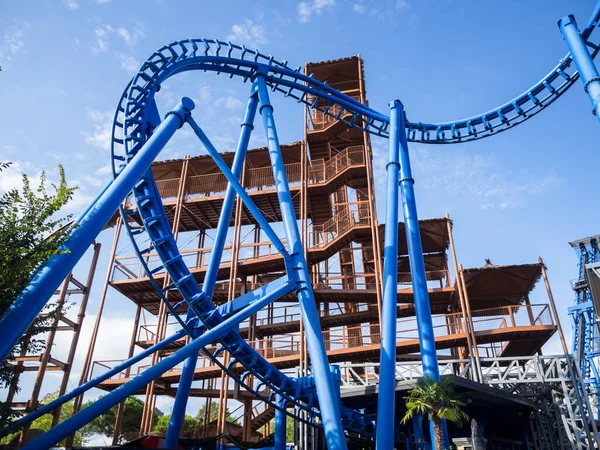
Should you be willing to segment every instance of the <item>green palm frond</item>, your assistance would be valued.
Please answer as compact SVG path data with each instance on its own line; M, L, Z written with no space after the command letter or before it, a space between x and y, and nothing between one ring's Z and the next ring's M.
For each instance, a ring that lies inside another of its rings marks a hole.
M446 378L440 382L436 382L430 378L426 377L414 388L409 393L404 399L406 403L407 411L402 420L403 424L407 422L416 414L432 416L452 422L460 423L468 418L467 414L460 408L466 406L455 393L451 378Z

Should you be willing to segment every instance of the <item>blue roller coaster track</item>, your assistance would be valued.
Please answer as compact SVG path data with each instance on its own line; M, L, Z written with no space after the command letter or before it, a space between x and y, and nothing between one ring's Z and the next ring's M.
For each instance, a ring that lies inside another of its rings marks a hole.
M386 224L398 223L398 207L401 203L405 221L422 358L426 376L439 380L438 368L408 148L408 143L452 144L485 138L523 123L552 104L581 78L595 114L600 102L600 78L593 62L600 48L590 40L600 18L600 2L581 33L571 15L558 22L569 52L542 80L511 101L489 111L466 119L443 123L410 122L405 118L404 107L397 99L390 103L389 115L377 111L273 57L239 45L215 39L187 39L168 44L151 55L125 89L119 101L112 126L111 151L114 178L79 217L63 247L68 251L50 258L0 320L0 356L3 361L63 280L118 208L141 263L160 298L181 327L179 332L3 429L2 434L13 432L187 334L191 339L187 345L28 444L25 449L47 449L178 364L184 363L165 446L175 448L199 351L203 353L245 389L277 409L275 438L276 448L284 448L280 433L285 433L284 415L290 406L320 419L329 449L346 449L345 431L376 439L377 449L393 449L395 383L397 254L398 228L389 226L385 228L382 316L381 366L377 420L340 405L335 373L328 363L278 139L270 92L276 92L370 134L388 138ZM210 260L202 288L196 282L180 254L150 167L174 133L187 123L229 181ZM186 71L214 72L249 83L249 98L233 164L230 169L208 137L192 118L193 102L185 98L161 120L154 97L166 79ZM240 198L284 258L287 275L217 308L212 302L212 296L235 199ZM311 362L311 376L292 379L271 365L242 339L237 330L240 323L276 299L294 292L300 305ZM239 181L257 111L263 121L281 210L286 244L271 227ZM156 252L163 263L150 271L143 257L150 251ZM177 288L184 299L174 307L166 300L166 292ZM172 280L166 287L159 284L153 276L160 270L166 270ZM136 205L134 210L124 210L120 204L132 192ZM144 226L131 227L127 215L138 214ZM232 358L226 366L218 356L226 350ZM184 319L177 310L187 305L188 314ZM249 376L261 383L253 388L247 381ZM207 350L213 341L221 343L215 351ZM260 387L268 388L271 396L261 396ZM233 365L244 368L244 372L233 371ZM151 242L147 248L138 242Z

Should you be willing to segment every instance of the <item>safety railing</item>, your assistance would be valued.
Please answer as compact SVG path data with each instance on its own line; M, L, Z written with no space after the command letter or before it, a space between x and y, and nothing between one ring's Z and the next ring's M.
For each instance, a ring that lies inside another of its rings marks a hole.
M188 176L186 182L184 196L185 200L199 198L208 197L225 193L228 183L224 174L220 172L209 174ZM248 191L263 190L276 187L273 175L273 170L271 166L246 169L244 184ZM163 200L173 200L177 198L179 191L180 178L173 178L171 179L157 180L156 183L158 190ZM285 168L289 184L293 186L301 182L301 163L291 163L285 165Z
M137 256L134 255L116 256L113 266L111 277L111 281L115 281L145 277L145 272ZM271 241L265 241L254 243L241 243L239 246L239 254L238 261L244 261L267 257L281 255ZM204 268L209 264L212 251L212 247L204 247L206 248L186 249L181 249L180 252L183 259L187 266L192 270ZM156 253L149 253L143 256L145 262L151 270L162 266L162 262ZM232 260L232 245L225 246L221 260L221 264L230 264ZM286 243L286 239L282 239L282 243Z
M436 270L434 271L426 271L426 276L427 284L428 288L438 288L451 287L450 274L448 270ZM410 272L400 272L398 275L398 289L410 289L412 286L412 276Z
M341 374L341 387L345 388L357 386L365 386L378 384L380 371L379 363L366 362L358 363L343 362L338 364ZM461 360L439 361L438 365L440 376L452 375L472 379L470 360L466 360ZM396 364L395 377L397 381L416 380L423 378L424 373L421 361L403 361Z
M477 311L477 315L472 319L474 331L507 330L518 327L554 324L548 305L522 305L497 308L493 308ZM325 345L328 350L346 349L378 344L380 340L379 327L374 327L369 324L333 328L323 332ZM265 351L264 355L277 355L282 356L294 354L298 349L300 344L300 336L298 332L254 341L251 345ZM466 329L461 313L457 313L433 315L434 331L436 338L465 335ZM397 332L396 339L398 343L413 341L418 341L419 336L416 318L397 319ZM283 315L283 320L299 320L299 311L291 311ZM495 354L490 355L496 355L501 353L502 347L498 347ZM345 311L339 306L341 315ZM271 348L275 349L269 354ZM264 323L269 323L266 318Z
M320 159L312 161L309 171L308 184L316 184L326 182L348 167L364 165L364 147L359 145L346 148L328 160ZM225 193L228 182L224 174L220 173L188 176L186 182L184 196L185 200L212 196ZM244 184L248 191L275 189L275 182L271 166L246 169ZM180 177L171 179L157 180L156 184L162 199L167 201L176 199L179 193ZM292 187L298 185L301 181L302 165L298 162L285 165L288 182Z
M275 182L273 174L273 169L270 165L266 167L255 168L247 170L244 185L250 190L265 190L271 188L275 188ZM301 163L292 163L284 165L289 185L294 186L301 182L301 172L302 168Z
M360 273L344 274L337 272L330 272L325 276L321 276L317 282L312 284L315 289L372 289L376 288L375 280L377 276L373 273Z
M506 306L472 311L474 331L486 331L498 328L499 322L502 328L510 328L528 326L550 326L554 325L554 320L549 306L541 304L539 305L520 305ZM447 315L450 320L458 320L462 317L462 313L454 313Z
M344 117L347 113L339 104L329 105L323 104L324 111L320 111L316 109L312 109L310 114L307 117L307 123L309 131L317 131L322 130L334 123L338 121L338 118ZM360 95L357 93L349 93L347 94L354 99L360 101ZM316 100L307 95L308 103L312 103Z
M475 311L473 319L474 331L479 332L494 330L504 330L509 332L512 328L541 325L553 325L554 322L548 305L519 305ZM323 331L324 345L329 350L356 349L380 343L380 330L378 326L364 324L354 326L338 327ZM249 345L265 358L274 358L298 355L301 344L300 332L248 341ZM460 314L433 315L434 331L436 338L449 336L464 337L467 330ZM396 339L399 344L410 341L418 342L418 326L415 318L397 319L397 334ZM271 316L257 319L257 324L288 321L300 319L299 311L284 307L275 309ZM500 334L496 343L479 346L480 350L490 349L482 352L481 357L498 357L508 341ZM122 360L109 360L107 361L95 361L92 370L92 375L97 376L124 361ZM201 355L197 367L211 367L215 364ZM412 364L407 362L403 367L408 367L417 377L420 362ZM140 365L132 369L131 376L141 373L149 365ZM338 310L329 311L328 315L344 314L343 306L337 305ZM469 360L464 360L456 370L464 370ZM111 379L121 379L125 377L125 371L115 375ZM155 334L151 326L146 326L144 333ZM174 373L182 369L176 368L167 373ZM440 361L441 368L445 363Z
M546 383L566 381L572 380L568 367L571 356L559 355L535 355L531 356L503 357L491 357L481 356L480 360L485 384L493 386L500 386L505 385L513 390L515 384L524 383ZM358 386L365 386L379 384L379 363L357 363L343 362L338 364L341 372L342 389ZM469 359L439 360L439 366L440 376L453 375L473 380L473 368ZM418 380L424 378L424 370L421 360L413 361L400 361L396 363L395 377L397 381Z
M146 324L140 326L138 330L137 337L137 342L156 342L156 338L157 334L158 324ZM164 335L167 336L171 335L181 329L179 322L174 321L166 324L166 330L164 331Z
M365 164L364 146L358 145L348 147L335 155L328 160L320 159L313 160L309 169L309 175L308 180L309 184L316 184L325 183L342 171L350 167L357 166L361 166Z
M345 204L331 219L320 225L313 225L309 235L309 246L312 248L321 248L325 247L334 241L341 235L354 227L370 225L369 201L358 201Z
M263 310L256 319L256 326L270 325L275 324L290 323L301 320L301 312L299 307L297 304L287 305L275 305L270 312L266 313ZM330 303L328 311L320 310L319 313L319 317L327 317L348 314L348 312L342 304ZM358 310L363 310L367 307L358 305Z
M99 376L118 365L122 364L126 359L116 359L114 360L102 360L93 362L92 368L91 379ZM132 366L128 375L125 369L108 378L108 380L125 380L123 379L134 377L140 374L152 365L148 362L147 363ZM205 354L201 352L198 357L198 361L195 368L198 369L213 367L218 367L213 360L205 356ZM183 362L164 373L165 376L181 374ZM213 352L216 350L215 345L206 347L207 350ZM223 361L223 357L216 358L222 363ZM143 361L149 361L149 359L147 359Z

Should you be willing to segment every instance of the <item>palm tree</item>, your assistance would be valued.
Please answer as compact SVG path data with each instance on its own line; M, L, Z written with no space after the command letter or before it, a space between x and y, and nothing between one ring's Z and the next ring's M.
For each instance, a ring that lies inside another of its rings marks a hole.
M467 414L461 409L465 404L457 396L454 391L451 378L446 378L440 382L436 382L430 378L426 377L420 382L418 386L411 390L408 396L404 397L406 403L407 411L401 422L404 424L410 420L415 414L428 415L433 424L435 445L436 450L442 450L442 437L441 420L459 423L468 418Z

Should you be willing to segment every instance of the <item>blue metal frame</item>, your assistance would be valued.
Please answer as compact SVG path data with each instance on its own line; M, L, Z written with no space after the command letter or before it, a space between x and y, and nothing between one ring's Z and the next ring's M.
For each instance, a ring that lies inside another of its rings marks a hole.
M236 193L232 184L228 183L211 255L211 259L208 265L203 286L204 292L208 298L212 299L218 271L226 241L226 237L230 222L236 197ZM184 365L173 408L165 442L165 448L176 448L184 418L188 398L198 357L198 353L189 357ZM232 172L236 180L240 180L242 173L258 102L257 97L253 91L248 101L246 113L232 167ZM187 320L191 320L195 315L190 311Z
M275 411L275 418L274 445L273 450L285 450L287 437L286 428L287 416L285 412L285 400L281 398L277 398L277 402L280 408Z
M32 323L64 279L96 238L125 197L148 169L157 156L178 128L182 126L194 105L190 99L184 98L160 125L158 130L146 143L143 149L110 185L87 212L84 217L80 218L78 226L72 230L69 237L63 245L60 253L50 258L41 269L36 272L31 281L0 319L0 360L4 360Z
M593 114L597 116L600 121L597 112L600 102L600 76L591 56L587 49L585 40L580 33L573 15L568 15L559 21L558 25L561 32L574 61L582 82L584 85L584 90L588 95L593 106ZM595 46L592 50L596 51Z
M600 377L597 360L600 355L600 337L591 294L584 265L600 262L600 251L599 244L596 238L591 238L588 243L580 242L575 249L579 257L578 266L578 279L572 282L572 287L575 293L575 305L568 308L573 331L572 344L572 351L578 364L588 393L600 400Z
M593 60L600 46L587 44L600 18L600 1L581 34L571 15L559 23L570 53L541 81L516 98L485 113L447 123L407 122L401 102L392 102L390 118L319 81L259 51L214 39L181 40L157 50L144 64L121 95L112 128L111 152L115 177L81 215L62 249L69 250L48 260L0 320L0 356L4 359L130 191L134 196L143 227L132 231L126 219L123 223L132 238L137 233L146 233L153 244L144 250L133 244L139 257L155 249L173 283L161 290L153 277L157 269L143 268L163 301L166 290L179 289L190 311L184 322L169 304L169 309L182 324L182 331L25 417L1 432L19 428L90 388L110 376L186 334L193 338L191 343L30 444L27 448L47 448L180 362L186 360L167 440L171 444L177 440L199 350L255 395L260 395L243 381L250 374L279 397L276 405L270 398L260 398L277 408L282 418L286 402L322 419L329 449L345 449L344 429L371 436L374 424L366 417L340 405L338 392L330 372L309 277L284 167L267 87L368 133L389 138L387 219L384 258L384 293L382 309L382 355L377 448L392 448L394 436L394 386L399 187L405 221L422 358L426 376L439 380L437 361L407 142L454 143L484 138L523 123L555 101L580 77L596 111L600 100L600 82ZM187 121L229 181L214 250L202 290L181 258L149 166L172 136ZM202 129L189 117L194 104L186 98L160 122L154 96L166 78L188 70L214 71L253 82L233 168L229 169ZM244 203L285 259L287 276L218 308L212 304L212 292L236 195ZM236 332L236 324L273 300L294 291L298 297L312 363L312 381L290 379L257 354ZM239 181L257 107L263 120L288 244L287 248L252 201ZM204 345L217 337L223 349L232 354L232 364L240 364L247 370L240 378L222 365L216 353L205 352ZM585 331L577 350L589 347L589 326L581 324L583 302L572 309L575 324ZM583 372L598 381L596 366L585 369L595 356L583 350Z
M299 231L275 125L272 106L271 106L264 76L259 74L256 81L260 106L259 110L262 117L268 144L268 148L273 170L280 207L289 249L289 264L285 264L293 270L298 282L297 297L301 310L304 327L305 337L312 364L312 371L319 400L321 416L329 449L343 449L347 448L339 410L339 402L336 397L334 384L331 376L317 309ZM292 275L288 268L288 277Z
M383 450L394 448L395 400L396 346L397 342L396 331L397 312L398 258L399 176L400 167L399 156L400 134L404 134L404 120L401 103L396 100L390 104L390 136L388 144L388 161L386 166L387 176L386 221L384 241L383 292L382 302L380 371L377 417L377 432L376 449Z

